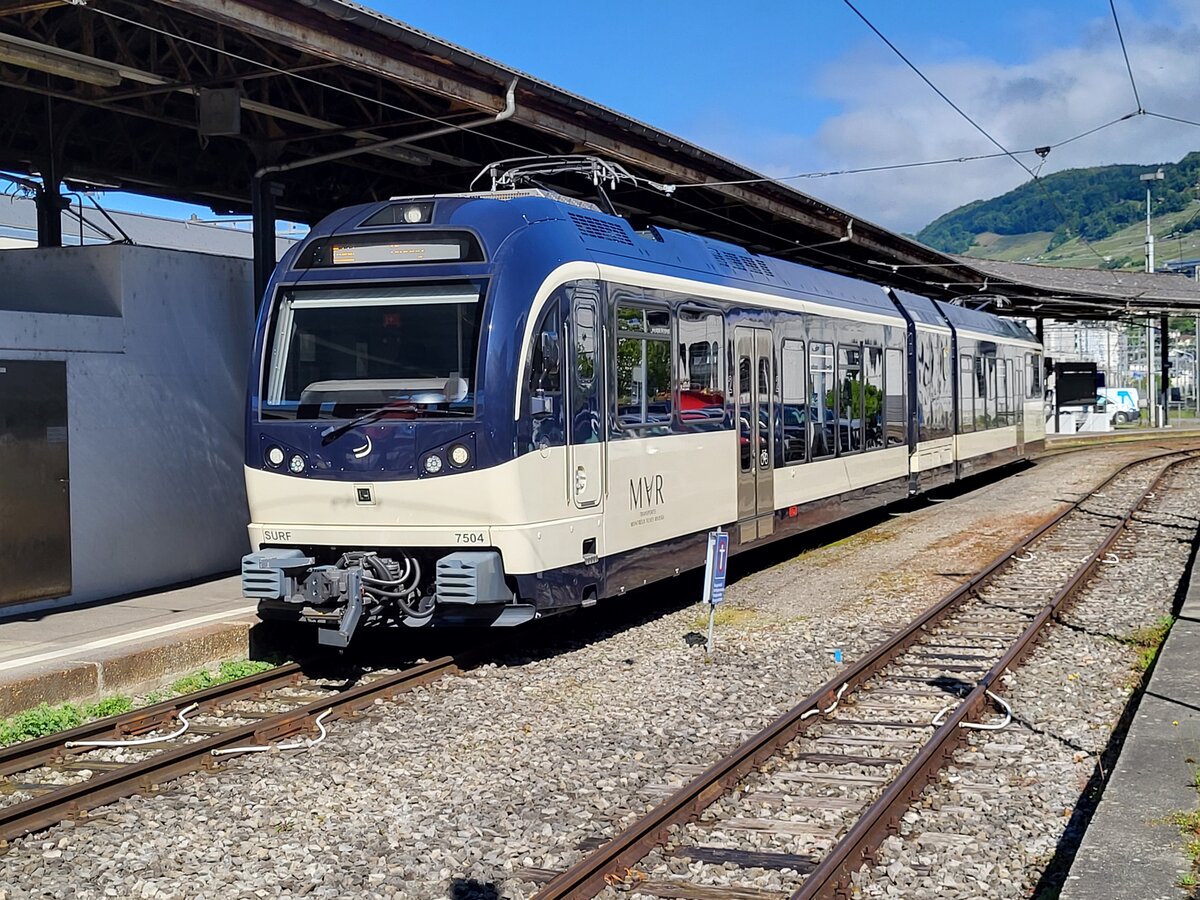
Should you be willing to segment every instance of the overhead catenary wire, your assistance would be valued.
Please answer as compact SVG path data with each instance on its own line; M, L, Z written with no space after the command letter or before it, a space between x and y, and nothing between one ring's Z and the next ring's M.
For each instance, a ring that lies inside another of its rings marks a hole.
M956 164L1001 158L1016 154L1022 155L1035 154L1043 158L1051 151L1137 116L1138 112L1130 112L1061 141L1020 150L959 156L890 164L883 164L843 169L807 172L781 176L770 176L722 181L713 181L676 185L676 189L735 186L805 179L815 179L838 176L862 174Z
M1142 104L1130 62L1121 26L1115 5L1115 0L1109 0L1111 12L1116 29L1131 85L1137 106L1137 112L1142 115L1145 111Z
M1004 146L956 104L939 88L913 63L868 19L855 6L851 0L843 0L844 4L875 34L931 89L974 128L1028 174L1035 184L1039 186L1046 198L1057 210L1065 223L1068 219L1066 212L1036 173ZM1106 262L1105 257L1090 244L1082 234L1077 234L1078 239L1102 262Z
M209 51L242 63L376 106L456 129L469 130L449 119L406 107L267 62L249 57L219 46L140 21L91 5L88 9L113 20ZM825 177L944 164L966 163L978 159L1009 157L1030 175L1065 219L1066 213L1041 182L1036 173L1017 158L1017 154L1044 151L1046 146L1028 150L1010 151L997 141L955 104L928 79L847 0L846 4L934 90L998 148L998 153L917 162L820 173L803 173L794 177ZM1137 112L1127 114L1054 144L1047 145L1050 149L1068 144L1140 114L1150 115L1199 127L1200 123L1167 115L1148 112L1139 108ZM760 233L770 239L770 245L779 245L779 234L744 223L735 223L713 210L708 210L683 201L676 195L674 199L689 208L729 222L739 230ZM481 135L488 140L541 158L549 155L516 140L491 133ZM819 249L820 244L805 247L793 241L792 251L806 249L844 264L845 256ZM714 187L740 182L702 182L673 187ZM1077 236L1094 256L1105 259L1081 234ZM744 179L741 183L781 181L787 178Z

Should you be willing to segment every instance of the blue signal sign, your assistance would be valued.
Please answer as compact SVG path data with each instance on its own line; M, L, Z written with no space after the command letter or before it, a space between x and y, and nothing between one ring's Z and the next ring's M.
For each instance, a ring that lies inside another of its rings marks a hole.
M705 583L706 591L706 598L712 606L721 603L724 599L729 548L729 533L721 531L709 533Z

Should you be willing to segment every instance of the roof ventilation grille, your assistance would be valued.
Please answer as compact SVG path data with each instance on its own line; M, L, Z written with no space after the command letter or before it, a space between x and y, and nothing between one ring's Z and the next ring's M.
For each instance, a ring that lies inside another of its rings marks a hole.
M761 275L768 277L773 277L771 270L764 262L752 256L744 254L712 249L712 254L717 261L728 268Z
M569 216L579 230L584 236L596 239L611 241L629 246L633 246L633 241L619 225L591 216L570 212Z

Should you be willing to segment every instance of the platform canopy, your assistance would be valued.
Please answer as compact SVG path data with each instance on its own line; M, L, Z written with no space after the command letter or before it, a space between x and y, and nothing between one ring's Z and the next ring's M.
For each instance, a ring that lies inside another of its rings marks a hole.
M1156 275L1124 292L1118 288L1127 277L1049 278L1030 265L1004 268L941 253L777 182L755 182L760 174L648 125L344 0L0 0L0 170L56 184L107 187L204 204L215 209L312 222L339 206L390 196L465 191L483 167L502 158L584 153L619 162L645 181L610 193L617 210L635 220L699 232L765 253L975 306L986 302L1001 312L1067 318L1114 317L1200 309L1200 293L1177 276ZM583 194L583 181L549 181L548 187ZM646 182L693 186L665 193Z

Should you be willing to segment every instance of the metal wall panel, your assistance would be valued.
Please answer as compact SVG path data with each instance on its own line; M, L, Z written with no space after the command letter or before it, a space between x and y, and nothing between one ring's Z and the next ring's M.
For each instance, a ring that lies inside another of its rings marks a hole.
M70 507L66 362L56 361L0 360L0 605L68 595L72 588L71 567Z

